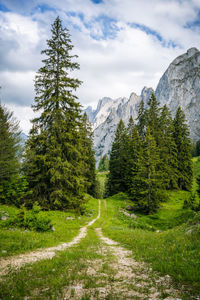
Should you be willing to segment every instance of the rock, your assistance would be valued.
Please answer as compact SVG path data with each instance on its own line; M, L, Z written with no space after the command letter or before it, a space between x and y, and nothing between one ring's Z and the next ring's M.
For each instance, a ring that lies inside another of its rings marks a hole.
M127 211L133 211L134 209L134 207L130 205L129 204L126 208Z
M175 59L169 66L159 81L159 82L155 91L155 95L161 106L167 105L174 116L179 105L180 105L186 115L186 118L190 129L191 137L194 141L199 139L200 117L200 78L199 74L200 70L200 51L195 48L191 48L185 53ZM129 99L125 98L112 99L108 97L105 97L99 101L96 110L93 111L91 107L88 107L85 111L93 125L94 133L94 146L97 165L102 155L110 153L111 148L117 126L121 118L124 122L126 126L131 115L136 122L139 104L143 98L145 108L153 90L152 88L143 87L140 97L134 93L131 94Z
M130 216L132 219L136 219L138 217L136 215L132 213Z
M68 216L70 217L66 217L66 220L74 220L76 218L72 217Z
M200 51L195 48L190 48L187 52L180 56L175 59L169 66L161 78L156 89L155 94L161 105L162 106L166 104L174 116L179 105L182 108L186 115L186 118L190 129L191 137L194 141L195 140L199 139L198 130L200 123L200 79L199 75L200 69Z

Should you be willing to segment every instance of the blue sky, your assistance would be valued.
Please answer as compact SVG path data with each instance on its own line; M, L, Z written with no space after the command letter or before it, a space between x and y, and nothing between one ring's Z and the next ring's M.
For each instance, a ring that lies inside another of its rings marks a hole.
M36 72L41 65L42 57L40 53L46 46L46 41L50 36L50 26L58 14L63 21L63 24L69 29L74 47L74 53L79 55L80 70L73 74L83 81L82 87L76 92L83 106L91 105L95 107L99 99L105 96L116 98L123 96L129 97L132 91L139 95L144 85L155 88L161 76L172 60L192 47L200 48L200 0L80 0L42 0L0 0L0 71L1 101L15 112L16 117L20 120L22 129L27 133L30 126L29 119L33 117L33 113L30 107L34 100L34 79Z

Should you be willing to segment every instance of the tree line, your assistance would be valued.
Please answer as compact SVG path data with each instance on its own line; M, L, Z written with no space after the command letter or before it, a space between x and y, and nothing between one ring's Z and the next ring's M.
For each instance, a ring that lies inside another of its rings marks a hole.
M19 205L23 203L31 207L36 200L42 208L49 209L59 209L72 208L81 209L84 199L85 192L95 195L96 180L95 173L95 162L92 137L92 131L86 115L82 115L81 106L75 94L75 92L82 82L79 79L71 77L71 71L79 69L79 65L75 60L77 56L71 54L73 47L70 37L69 31L63 27L61 20L57 17L51 28L51 37L47 42L47 48L41 52L44 56L43 63L35 78L35 89L36 95L33 110L40 115L32 120L32 125L26 145L22 160L22 167L20 168L18 152L20 131L17 123L11 121L12 114L8 112L4 106L0 105L0 189L0 199L1 203L13 203Z
M110 155L109 170L106 195L112 195L119 192L128 192L138 209L150 214L159 207L159 203L166 200L167 196L166 190L177 189L191 190L193 174L191 155L192 145L189 136L189 132L184 113L179 106L173 119L170 112L166 105L162 109L153 93L148 102L146 108L142 100L138 111L137 124L135 124L131 116L127 129L121 119L119 122Z

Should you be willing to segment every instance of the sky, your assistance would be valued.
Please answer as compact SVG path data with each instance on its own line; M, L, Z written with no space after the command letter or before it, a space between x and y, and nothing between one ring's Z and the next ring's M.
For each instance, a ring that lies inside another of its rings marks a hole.
M113 98L128 97L133 91L139 95L144 86L156 88L160 78L169 65L177 56L182 54L192 47L200 48L200 0L58 0L0 0L0 101L13 111L15 116L20 122L21 129L27 134L31 126L30 119L35 116L30 106L34 103L34 82L35 74L42 65L42 58L41 51L46 48L46 40L51 37L51 25L57 16L61 18L64 27L69 29L73 46L73 53L78 55L77 61L80 65L80 70L74 72L70 75L78 78L84 82L76 93L83 107L91 105L95 108L99 99L105 96Z

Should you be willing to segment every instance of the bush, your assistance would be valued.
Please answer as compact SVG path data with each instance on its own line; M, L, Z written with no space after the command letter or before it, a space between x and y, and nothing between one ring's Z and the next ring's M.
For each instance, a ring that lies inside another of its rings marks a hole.
M52 227L51 220L47 217L43 215L42 214L40 206L36 203L35 203L32 209L28 211L23 208L19 211L13 219L10 219L7 223L8 226L18 227L36 231L40 231L44 232L46 231L50 231Z
M200 211L200 202L198 202L198 200L196 196L196 191L195 193L191 192L190 197L184 200L183 209L190 209L196 211Z
M16 206L16 207L20 207L21 204L22 206L24 196L28 193L27 190L28 184L25 177L23 176L14 175L9 181L4 181L0 186L0 202L3 204L12 204Z

